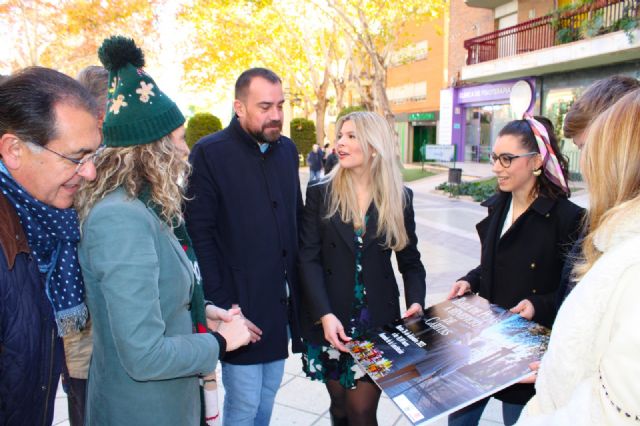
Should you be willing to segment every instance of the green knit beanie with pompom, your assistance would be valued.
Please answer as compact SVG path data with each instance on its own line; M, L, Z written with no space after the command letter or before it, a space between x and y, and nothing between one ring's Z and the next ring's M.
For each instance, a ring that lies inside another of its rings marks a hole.
M184 124L185 119L175 103L159 89L152 78L143 69L144 63L144 54L132 39L120 36L113 36L104 40L98 51L99 60L109 72L109 89L106 115L103 124L104 144L109 147L123 147L146 144L159 140Z

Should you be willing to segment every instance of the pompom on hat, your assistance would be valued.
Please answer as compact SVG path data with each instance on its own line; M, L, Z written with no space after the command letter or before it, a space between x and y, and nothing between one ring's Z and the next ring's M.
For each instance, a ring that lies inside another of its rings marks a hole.
M109 72L109 84L106 116L103 123L104 144L109 147L125 147L150 143L159 140L184 124L185 119L175 103L159 89L152 78L143 69L144 63L144 54L132 39L121 36L113 36L104 40L98 51L99 60Z

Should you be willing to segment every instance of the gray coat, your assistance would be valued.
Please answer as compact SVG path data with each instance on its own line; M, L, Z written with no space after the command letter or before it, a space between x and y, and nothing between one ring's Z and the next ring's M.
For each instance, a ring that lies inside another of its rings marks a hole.
M198 375L208 373L215 369L219 349L215 338L209 334L193 334L189 309L194 277L192 267L171 229L162 223L155 214L140 201L128 199L124 191L119 188L96 204L83 225L83 237L78 250L87 291L87 302L93 321L94 349L89 372L87 399L86 424L94 426L103 425L199 425L200 411Z

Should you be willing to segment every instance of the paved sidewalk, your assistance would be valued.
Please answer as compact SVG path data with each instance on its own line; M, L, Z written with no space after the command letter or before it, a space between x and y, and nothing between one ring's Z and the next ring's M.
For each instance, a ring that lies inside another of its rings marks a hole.
M447 179L446 169L442 169L443 173L407 184L414 191L414 205L420 251L427 271L427 306L442 301L455 280L479 263L480 246L474 225L486 216L486 210L474 202L434 194L435 187ZM309 380L302 373L300 355L293 355L286 361L284 378L277 396L271 424L275 426L302 425L330 425L328 410L329 404L329 397L323 385ZM393 425L411 425L389 399L383 396L378 411L378 418L380 426ZM470 180L476 178L492 176L491 167L485 164L472 164L458 163L457 166L463 168L463 180ZM486 409L480 425L485 426L503 424L499 404L492 400ZM67 417L66 396L59 390L56 405L55 425L68 425ZM300 173L302 186L305 187L308 180L308 171L304 169ZM444 419L433 424L437 426L447 425ZM401 306L403 306L403 292L401 287ZM396 272L398 282L402 283L400 275ZM222 398L225 392L221 389Z

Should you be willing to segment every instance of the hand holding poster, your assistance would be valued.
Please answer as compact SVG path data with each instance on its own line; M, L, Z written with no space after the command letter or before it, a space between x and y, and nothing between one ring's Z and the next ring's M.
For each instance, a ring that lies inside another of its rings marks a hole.
M476 295L466 295L424 309L424 316L400 319L347 344L349 350L358 363L414 424L426 424L492 394L519 381L530 374L529 364L540 359L548 344L550 330L495 305Z

